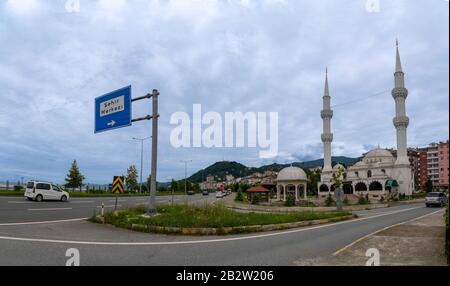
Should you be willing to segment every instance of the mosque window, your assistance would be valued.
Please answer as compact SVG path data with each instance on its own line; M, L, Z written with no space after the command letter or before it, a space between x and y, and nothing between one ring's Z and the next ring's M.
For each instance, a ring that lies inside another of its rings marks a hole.
M372 172L370 169L367 173L367 177L370 178L372 177Z

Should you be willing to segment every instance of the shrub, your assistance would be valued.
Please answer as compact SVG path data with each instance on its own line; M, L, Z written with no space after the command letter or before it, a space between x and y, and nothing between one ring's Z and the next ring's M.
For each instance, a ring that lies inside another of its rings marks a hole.
M331 206L335 205L335 201L331 195L330 193L325 201L325 203L327 207L331 207Z
M347 196L346 196L343 201L343 204L346 205L350 205L350 202Z
M295 196L291 195L288 195L287 200L286 198L285 206L290 207L292 207L296 205Z
M239 191L238 191L236 196L235 201L242 202L244 201L244 196L243 192L239 189Z
M364 196L360 196L358 202L359 205L366 205L370 203L369 198L368 200L368 195Z
M14 185L14 191L19 192L20 192L24 190L23 186L20 186L16 185L15 187Z

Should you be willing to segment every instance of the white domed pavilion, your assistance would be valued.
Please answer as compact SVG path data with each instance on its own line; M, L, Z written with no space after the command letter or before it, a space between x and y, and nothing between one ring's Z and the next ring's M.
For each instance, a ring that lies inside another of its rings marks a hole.
M284 169L279 172L277 179L277 201L286 201L289 195L295 196L296 201L299 201L301 197L307 199L307 185L308 179L306 173L300 168L292 166Z

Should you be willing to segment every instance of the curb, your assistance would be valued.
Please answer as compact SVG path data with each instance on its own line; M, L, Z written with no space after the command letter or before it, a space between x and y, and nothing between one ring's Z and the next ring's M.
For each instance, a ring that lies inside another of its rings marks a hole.
M128 228L135 231L168 234L195 235L201 236L208 235L224 235L237 234L250 233L274 231L284 230L309 226L338 222L352 219L356 217L355 215L350 215L328 219L305 221L289 223L265 225L244 226L213 228L190 228L170 227L154 226L138 224L133 224Z
M249 212L264 213L281 213L304 212L311 212L311 207L304 207L304 209L295 208L277 209L259 208L261 209L255 208L247 208L238 206L224 205L228 209L245 211ZM343 206L343 210L348 212L355 211L369 210L373 209L390 208L389 204L373 204L369 205L361 205L357 207L347 206ZM330 207L333 209L327 210L320 210L314 209L315 211L326 212L336 212L336 207Z

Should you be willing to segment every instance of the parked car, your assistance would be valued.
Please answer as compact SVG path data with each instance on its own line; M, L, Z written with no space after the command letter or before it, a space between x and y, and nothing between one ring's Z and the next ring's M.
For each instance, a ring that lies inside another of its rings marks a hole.
M227 191L226 189L226 195L231 195L232 194L232 190L228 189Z
M70 197L69 193L65 191L60 187L50 182L38 181L31 181L27 183L26 189L24 195L29 200L33 200L39 202L41 202L45 200L49 200L67 202Z
M216 194L216 198L221 198L225 197L225 193L220 191L219 190Z
M438 206L442 207L448 203L448 199L446 195L446 194L439 192L431 192L426 195L426 205L427 207L434 206Z
M203 196L209 196L209 191L207 190L203 190L202 193Z
M187 192L187 195L191 196L195 195L195 192L191 190Z

